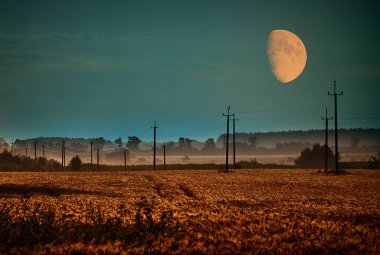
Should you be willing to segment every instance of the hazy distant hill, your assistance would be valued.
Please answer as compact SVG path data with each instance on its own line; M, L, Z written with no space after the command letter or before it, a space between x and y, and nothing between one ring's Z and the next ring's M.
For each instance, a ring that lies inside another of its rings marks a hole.
M304 131L301 130L297 131L268 132L243 133L236 133L236 141L242 143L249 143L250 137L257 137L258 146L270 148L271 147L275 147L276 143L288 143L292 142L301 143L324 143L325 135L325 130L308 130ZM380 128L376 129L363 129L339 129L339 144L342 146L351 146L351 138L359 138L359 146L380 146ZM222 144L224 139L224 133L218 137L217 142L218 146ZM329 130L329 138L331 143L333 143L334 135L334 130Z
M237 143L244 143L249 144L251 137L257 137L257 146L262 147L271 148L275 147L277 143L298 143L311 144L319 142L320 143L324 143L325 135L325 130L300 130L298 131L264 132L247 133L241 132L236 134L236 139ZM48 148L52 148L57 149L61 148L63 139L65 140L65 146L75 150L88 150L92 140L95 147L99 143L104 150L112 150L119 147L113 141L105 139L101 137L97 138L80 138L46 137L38 137L37 139L40 144L44 144ZM339 142L340 146L350 147L352 138L358 138L359 143L358 146L380 146L380 128L374 129L358 129L339 129ZM17 147L32 146L35 138L28 139L15 139L15 145ZM141 141L140 149L148 149L152 147L152 142ZM220 134L216 141L217 147L223 147L224 134ZM202 143L196 140L192 140L192 146L198 148L198 149L202 147ZM334 130L330 130L329 135L330 143L333 144L334 134ZM0 137L0 144L5 143L4 139ZM230 140L232 143L232 134ZM123 141L124 146L126 141Z
M78 155L86 162L90 162L91 156L91 141L93 145L92 150L92 157L95 163L97 155L97 150L99 147L99 159L101 164L122 164L124 161L124 151L126 141L121 142L108 140L101 137L97 138L73 138L51 137L37 137L39 138L22 139L15 139L13 146L13 151L14 155L27 155L32 158L35 152L34 147L34 141L37 140L36 153L38 157L43 155L47 158L52 159L61 160L63 139L65 142L65 153L67 161L71 159L74 155ZM265 132L247 133L237 133L236 136L237 143L236 148L240 156L272 156L268 162L292 163L294 159L289 156L297 156L305 147L309 147L316 143L324 144L325 130L309 130L304 131ZM378 155L380 148L380 129L344 129L339 130L340 152L344 160L348 161L357 160L366 160L374 155ZM223 144L224 136L222 133L218 138L214 144L213 139L209 139L207 143L188 138L183 137L173 142L166 141L167 155L181 159L183 156L209 156L213 157L225 154L224 143ZM140 141L139 150L133 149L128 149L128 162L139 164L149 162L152 152L153 142ZM12 148L9 142L5 143L4 139L0 138L0 150L9 150ZM334 132L332 129L329 133L329 146L333 148L334 144ZM157 142L157 153L162 156L162 144ZM206 159L199 158L201 161ZM232 136L230 141L232 144Z

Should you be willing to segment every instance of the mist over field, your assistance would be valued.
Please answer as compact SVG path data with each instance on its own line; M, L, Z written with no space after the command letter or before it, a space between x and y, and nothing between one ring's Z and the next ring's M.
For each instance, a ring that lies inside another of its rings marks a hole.
M124 149L128 149L128 165L147 165L152 164L152 142L144 141L133 135L124 140L120 137L114 140L107 140L103 138L57 138L39 137L37 148L40 157L44 146L45 157L61 161L62 140L65 140L66 156L68 160L77 154L84 162L89 163L91 159L91 140L93 144L93 159L95 159L98 143L100 147L100 164L119 165L124 164ZM305 148L310 147L317 143L324 144L324 130L311 130L307 131L265 132L251 133L236 133L236 161L245 161L255 160L265 164L271 163L293 165L295 160ZM163 145L166 145L166 164L205 164L209 163L222 164L225 160L225 135L223 134L215 139L211 137L205 141L181 137L177 141L157 142L157 164L163 164ZM377 156L380 149L380 129L348 129L340 131L340 151L341 160L346 162L357 161L367 161L373 156ZM34 151L35 138L15 140L13 148L16 155L25 155L27 149L30 156ZM0 143L0 149L8 149L12 147L2 139ZM329 140L333 141L333 131L329 131ZM233 149L231 141L230 152ZM230 135L230 142L233 136Z

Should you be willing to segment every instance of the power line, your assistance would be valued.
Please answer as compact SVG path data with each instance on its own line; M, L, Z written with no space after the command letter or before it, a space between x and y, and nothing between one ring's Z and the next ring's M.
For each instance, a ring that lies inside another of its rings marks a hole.
M351 123L347 123L339 124L342 126L356 126L366 124L375 123L380 121L377 119L375 120L368 120L360 122Z
M380 116L380 113L364 113L352 112L342 111L338 111L338 112L346 114L360 115L367 116Z
M356 120L380 120L380 116L376 117L341 117L341 119Z

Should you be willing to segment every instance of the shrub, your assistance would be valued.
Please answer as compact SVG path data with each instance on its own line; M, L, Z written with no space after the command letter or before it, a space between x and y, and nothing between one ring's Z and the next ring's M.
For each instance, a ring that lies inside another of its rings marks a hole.
M304 149L301 153L300 157L299 157L295 160L295 164L300 167L302 167L323 168L325 163L325 146L321 146L319 143L315 143L312 148L308 147ZM330 166L334 164L334 156L332 150L328 146L328 165Z
M75 156L70 160L69 165L70 168L75 171L79 171L80 170L82 165L82 161L80 157L77 155Z

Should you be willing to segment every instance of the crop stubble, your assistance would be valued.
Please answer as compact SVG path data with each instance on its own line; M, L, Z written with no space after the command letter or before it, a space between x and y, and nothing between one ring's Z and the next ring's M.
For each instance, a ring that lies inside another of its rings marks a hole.
M359 253L375 254L380 252L380 171L351 170L347 175L326 175L304 170L239 170L228 174L204 170L182 171L137 171L121 173L0 173L0 235L2 252L43 254L48 252L55 253L94 253L99 252L120 253L167 253L176 254L189 253L220 254L243 253Z

